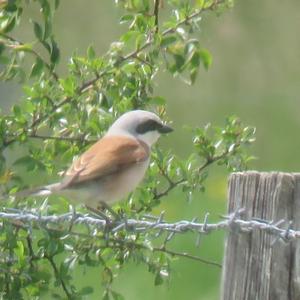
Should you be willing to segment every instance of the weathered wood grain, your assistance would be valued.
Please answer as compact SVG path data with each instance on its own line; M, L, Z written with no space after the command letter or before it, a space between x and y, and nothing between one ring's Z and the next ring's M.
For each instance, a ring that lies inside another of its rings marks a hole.
M265 232L255 231L248 233L240 233L233 230L228 234L225 249L223 268L221 298L223 300L300 300L300 241L286 243L281 240L274 242L275 237ZM283 219L287 221L285 227L291 220L293 229L300 230L300 174L273 172L267 173L252 172L236 173L232 174L229 180L228 203L228 212L232 213L240 208L245 208L242 218L247 220L255 218L277 221Z

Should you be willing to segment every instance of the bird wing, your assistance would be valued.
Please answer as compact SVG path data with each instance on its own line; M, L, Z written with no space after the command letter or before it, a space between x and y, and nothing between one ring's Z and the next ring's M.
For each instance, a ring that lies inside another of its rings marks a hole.
M62 184L64 188L68 187L74 184L80 183L112 174L135 164L146 160L149 156L149 147L141 141L133 138L122 136L105 136L92 146L77 159L73 163L70 168L66 171L64 180Z

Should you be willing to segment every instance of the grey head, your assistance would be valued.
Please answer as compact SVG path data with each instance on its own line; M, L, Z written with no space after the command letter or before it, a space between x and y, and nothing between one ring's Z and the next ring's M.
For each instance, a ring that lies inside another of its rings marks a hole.
M115 121L109 129L106 135L125 135L140 139L144 142L149 146L153 145L158 139L160 135L173 131L173 129L162 122L162 120L155 114L151 112L143 110L134 110L128 112L124 114Z

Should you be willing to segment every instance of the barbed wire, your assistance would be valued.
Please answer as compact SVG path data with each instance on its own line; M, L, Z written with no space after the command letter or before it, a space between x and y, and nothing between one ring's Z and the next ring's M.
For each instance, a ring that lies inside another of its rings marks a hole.
M292 223L283 219L275 222L261 219L254 218L249 220L242 219L244 209L240 209L226 216L222 216L223 220L215 223L209 223L208 220L209 213L205 215L203 222L198 222L196 218L190 221L186 220L182 220L172 223L164 221L164 212L157 217L150 215L145 215L138 219L128 219L123 216L121 219L108 218L102 215L98 215L91 213L84 214L74 211L59 215L42 215L34 211L27 211L16 209L6 209L6 211L0 211L0 220L7 220L22 221L25 225L29 223L34 223L38 225L45 226L52 224L62 224L64 223L74 225L79 224L88 225L100 230L109 230L112 234L122 230L133 232L140 232L155 231L157 236L164 232L168 232L168 240L172 239L175 234L191 231L201 234L207 234L218 230L222 230L238 232L245 232L249 233L258 230L274 235L276 240L280 239L287 242L300 238L300 230L296 230L292 229ZM286 225L284 229L283 225Z

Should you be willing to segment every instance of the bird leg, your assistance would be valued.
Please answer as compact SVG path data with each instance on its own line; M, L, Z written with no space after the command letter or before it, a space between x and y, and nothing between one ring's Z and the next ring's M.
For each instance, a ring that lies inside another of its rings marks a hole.
M76 209L74 205L71 205L72 217L72 219L71 219L68 231L71 232L73 228L74 222L76 218Z
M102 211L104 210L99 207L97 209L89 206L87 205L84 206L88 209L88 210L92 212L98 216L99 216L106 221L107 224L110 224L111 223L111 219Z
M101 211L101 208L106 210L114 217L115 221L119 220L121 219L119 214L114 211L106 202L102 201L100 201L99 204L98 210L99 208Z

